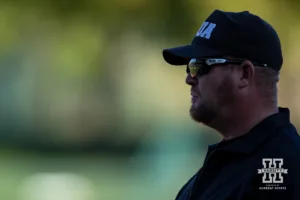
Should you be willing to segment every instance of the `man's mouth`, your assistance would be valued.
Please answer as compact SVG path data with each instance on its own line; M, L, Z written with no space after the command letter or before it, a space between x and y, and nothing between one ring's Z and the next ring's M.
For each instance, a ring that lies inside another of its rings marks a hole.
M191 98L191 102L192 104L196 102L196 101L199 96L192 87L190 91Z
M193 97L198 98L198 95L196 93L192 92L191 93L190 95Z
M192 94L191 95L191 103L195 103L195 102L198 97L196 95Z

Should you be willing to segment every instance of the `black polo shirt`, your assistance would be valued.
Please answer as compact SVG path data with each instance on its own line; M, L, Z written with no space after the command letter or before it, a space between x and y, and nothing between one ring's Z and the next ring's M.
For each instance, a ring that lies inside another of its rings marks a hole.
M264 200L268 199L277 200L300 200L300 138L294 126L291 124L289 110L286 108L279 108L279 112L268 117L251 129L247 134L229 141L225 141L209 146L207 154L202 167L184 186L177 195L176 200Z

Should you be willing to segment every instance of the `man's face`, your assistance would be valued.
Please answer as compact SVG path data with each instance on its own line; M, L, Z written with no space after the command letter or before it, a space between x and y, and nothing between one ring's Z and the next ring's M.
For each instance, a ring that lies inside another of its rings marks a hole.
M192 104L190 108L190 115L195 121L200 122L204 124L209 125L214 122L214 120L222 118L222 115L224 115L224 112L228 112L228 108L236 102L235 91L236 91L232 77L230 71L231 71L230 66L222 65L220 66L216 65L211 68L207 74L199 76L193 77L189 74L188 74L186 79L186 83L191 86L191 92Z

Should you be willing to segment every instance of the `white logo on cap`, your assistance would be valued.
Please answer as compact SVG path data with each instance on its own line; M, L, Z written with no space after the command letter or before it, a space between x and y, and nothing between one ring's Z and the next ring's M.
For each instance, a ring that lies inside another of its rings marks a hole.
M207 38L205 39L210 39L212 32L216 26L216 24L208 22L204 22L198 31L196 35L198 37Z

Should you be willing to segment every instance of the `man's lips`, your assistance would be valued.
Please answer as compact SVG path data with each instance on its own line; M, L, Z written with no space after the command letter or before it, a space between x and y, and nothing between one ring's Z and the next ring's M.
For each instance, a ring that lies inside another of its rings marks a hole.
M198 96L196 93L192 92L191 91L191 96L197 98Z
M190 91L190 93L192 97L196 97L196 98L200 96L199 94L198 96L198 94L194 88L191 88Z
M192 93L191 94L191 103L195 103L195 102L198 97L196 94Z

